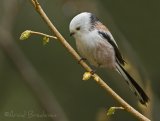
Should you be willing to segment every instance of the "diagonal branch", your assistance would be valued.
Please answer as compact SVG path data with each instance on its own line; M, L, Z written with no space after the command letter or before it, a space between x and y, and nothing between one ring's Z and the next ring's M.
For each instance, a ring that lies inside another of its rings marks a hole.
M27 85L32 91L34 95L37 99L41 105L45 110L48 114L52 121L68 121L68 119L66 116L66 115L50 89L47 86L44 82L45 82L41 76L38 73L29 61L25 56L16 43L11 33L12 27L13 27L13 23L15 19L18 12L18 11L15 9L19 7L17 3L17 0L4 0L5 4L6 5L4 9L5 9L3 14L2 19L0 23L0 47L3 52L10 58L14 65L17 69L21 75L23 77L24 81Z
M60 33L52 23L43 10L38 2L38 0L30 0L33 5L35 9L40 15L44 21L48 26L49 28L58 39L61 43L74 58L74 59L78 61L82 59L81 58L77 53L69 44ZM97 83L98 84L104 89L118 102L119 102L119 103L124 109L132 114L138 119L142 121L151 121L146 117L144 116L132 107L126 102L110 88L97 74L93 74L93 78ZM79 62L82 67L87 71L91 72L93 70L83 61L81 61Z

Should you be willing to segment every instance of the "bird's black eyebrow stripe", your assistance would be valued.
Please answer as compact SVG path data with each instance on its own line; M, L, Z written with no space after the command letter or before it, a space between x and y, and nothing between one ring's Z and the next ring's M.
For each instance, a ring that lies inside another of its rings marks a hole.
M113 47L115 51L115 55L118 61L123 65L125 64L125 61L124 61L120 52L117 46L114 42L115 41L111 40L110 36L106 33L99 31L97 32L110 43Z
M95 15L91 13L90 20L91 24L93 25L100 20L95 16Z

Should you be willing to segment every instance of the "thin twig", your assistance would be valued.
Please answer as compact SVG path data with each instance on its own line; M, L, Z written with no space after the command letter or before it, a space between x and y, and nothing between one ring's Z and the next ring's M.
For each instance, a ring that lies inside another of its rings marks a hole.
M110 107L108 111L107 112L108 117L109 116L114 114L116 110L124 110L124 108L122 107Z
M30 30L27 30L23 32L20 37L20 40L24 40L29 38L31 35L32 34L43 36L47 38L57 39L57 37L49 35L39 32Z
M35 9L40 15L43 19L44 21L49 27L53 33L54 34L56 35L58 39L61 43L70 53L78 62L81 58L77 53L69 44L59 32L52 23L43 10L37 0L30 0L33 5ZM146 117L144 116L132 107L126 102L110 88L96 73L95 75L94 73L93 78L97 83L98 84L106 90L116 101L120 103L124 109L132 114L138 119L142 121L151 121ZM93 70L83 61L81 61L79 62L84 69L89 72Z
M45 34L40 32L28 30L32 33L30 34L34 34L43 36L54 39L57 39L57 37Z
M0 47L3 52L7 55L13 63L16 68L21 75L23 79L23 80L32 91L35 97L40 102L38 102L48 114L52 121L68 121L68 120L63 110L58 102L50 89L48 88L43 79L37 72L30 62L29 61L25 56L18 46L15 42L11 33L11 31L13 26L13 22L17 16L18 11L14 11L19 7L17 3L17 0L11 0L13 1L8 0L4 0L7 6L4 8L8 11L4 11L2 18L3 21L0 24Z

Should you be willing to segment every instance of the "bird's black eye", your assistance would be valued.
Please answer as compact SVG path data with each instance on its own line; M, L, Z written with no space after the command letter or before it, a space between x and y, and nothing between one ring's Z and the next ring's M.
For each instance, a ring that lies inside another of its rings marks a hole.
M80 27L77 27L76 30L80 30Z

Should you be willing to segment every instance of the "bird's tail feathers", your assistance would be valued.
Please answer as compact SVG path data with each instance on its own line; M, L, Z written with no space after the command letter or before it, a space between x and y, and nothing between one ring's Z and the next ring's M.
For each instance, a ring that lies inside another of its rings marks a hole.
M117 61L116 65L116 69L121 76L124 77L124 78L129 86L130 88L138 98L141 104L146 105L149 100L149 98L143 90L138 84L129 74Z

